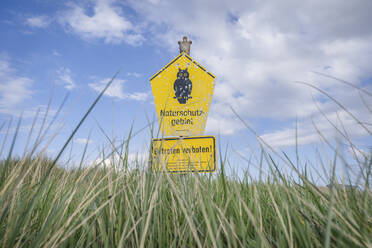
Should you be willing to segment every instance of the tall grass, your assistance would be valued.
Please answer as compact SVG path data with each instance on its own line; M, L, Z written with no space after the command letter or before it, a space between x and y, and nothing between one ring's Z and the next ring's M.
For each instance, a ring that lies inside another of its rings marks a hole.
M155 173L148 169L156 161L144 162L128 160L129 143L132 137L132 131L127 140L118 147L112 146L109 158L115 158L107 165L107 159L92 163L89 167L80 167L68 170L58 166L58 160L78 129L101 96L103 91L87 112L65 144L56 158L49 159L40 154L35 153L18 158L12 156L12 150L0 164L0 246L5 247L372 247L372 194L370 185L371 179L372 155L368 154L363 160L357 159L362 179L359 183L360 187L349 187L337 181L335 171L339 155L335 150L335 159L329 162L333 172L330 177L328 188L315 185L306 170L300 171L286 154L278 154L267 144L262 144L262 158L258 166L262 168L264 162L270 171L257 181L247 170L242 177L228 177L225 173L227 161L220 151L219 171L213 175L192 174L178 175L161 172ZM296 177L289 177L279 169L278 158L295 172ZM13 143L17 140L14 134Z

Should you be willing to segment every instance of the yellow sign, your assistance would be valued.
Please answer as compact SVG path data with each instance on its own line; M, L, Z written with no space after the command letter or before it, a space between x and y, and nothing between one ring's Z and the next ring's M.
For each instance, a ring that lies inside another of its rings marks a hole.
M216 154L215 143L216 145L215 137L211 136L202 136L198 137L185 137L157 139L153 139L152 144L152 148L153 170L157 170L159 171L166 170L172 172L212 172L216 170Z
M163 136L188 136L203 135L210 105L212 98L214 87L214 80L215 76L208 72L200 65L185 53L181 53L167 65L150 79L157 113L160 127Z

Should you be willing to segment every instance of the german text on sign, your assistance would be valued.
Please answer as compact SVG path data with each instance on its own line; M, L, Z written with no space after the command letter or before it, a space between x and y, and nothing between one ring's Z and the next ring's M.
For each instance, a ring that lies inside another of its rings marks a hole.
M153 139L152 146L152 155L154 170L166 170L172 172L213 172L216 168L216 160L215 137L211 136L202 136L198 137L185 137L157 139Z

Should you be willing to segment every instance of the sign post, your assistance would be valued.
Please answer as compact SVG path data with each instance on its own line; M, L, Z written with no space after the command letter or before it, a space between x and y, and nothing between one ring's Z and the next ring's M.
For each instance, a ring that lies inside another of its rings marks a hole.
M183 41L179 41L180 54L158 72L150 79L160 128L162 137L173 136L173 138L154 139L152 143L152 151L153 161L159 165L152 168L155 170L167 170L173 172L212 172L216 170L216 163L215 138L211 136L203 136L206 122L213 94L215 76L190 57L190 49L191 41L187 41L187 37L183 37ZM196 146L202 149L198 152L183 152L188 150L184 148L195 148Z

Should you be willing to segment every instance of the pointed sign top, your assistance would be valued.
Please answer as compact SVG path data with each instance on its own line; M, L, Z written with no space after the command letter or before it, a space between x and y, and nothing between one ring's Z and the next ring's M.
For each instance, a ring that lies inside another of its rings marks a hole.
M150 79L151 84L160 127L164 136L190 136L203 135L213 93L215 76L209 72L184 52L180 54Z

